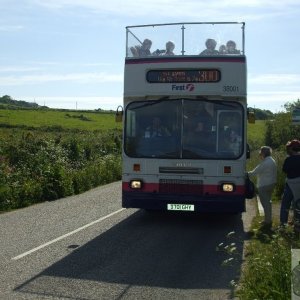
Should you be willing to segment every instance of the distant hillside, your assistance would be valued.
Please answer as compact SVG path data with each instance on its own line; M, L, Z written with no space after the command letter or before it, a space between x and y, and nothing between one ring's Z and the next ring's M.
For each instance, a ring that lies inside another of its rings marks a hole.
M30 109L37 108L48 108L45 106L39 106L38 104L21 100L15 100L10 97L11 96L5 95L1 97L0 98L0 108L4 109L7 108L11 109L22 108L26 108Z

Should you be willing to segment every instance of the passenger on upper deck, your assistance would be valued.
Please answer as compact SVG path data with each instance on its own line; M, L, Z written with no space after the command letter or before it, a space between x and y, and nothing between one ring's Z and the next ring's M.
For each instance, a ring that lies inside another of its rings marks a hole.
M219 54L222 55L227 54L226 46L222 44L219 48Z
M152 41L148 39L145 39L142 44L140 47L140 45L133 47L130 48L131 51L134 57L143 57L150 56L151 54L150 49L152 45Z
M229 40L226 45L226 48L227 54L240 54L240 50L237 50L236 47L236 43L234 41L230 40Z
M172 41L168 41L166 44L166 48L164 51L164 49L162 50L158 49L151 54L154 56L159 56L163 55L172 56L174 55L173 49L174 51L175 45Z
M214 39L207 39L205 45L206 45L206 49L199 54L202 55L217 55L220 53L216 50L215 50L217 43Z
M175 46L175 45L172 41L168 41L166 44L166 51L164 55L170 55L170 56L174 55L174 51L173 53Z

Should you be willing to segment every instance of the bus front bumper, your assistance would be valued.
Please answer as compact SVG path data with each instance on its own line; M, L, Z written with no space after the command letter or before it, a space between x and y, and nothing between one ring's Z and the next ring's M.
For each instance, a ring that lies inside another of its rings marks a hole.
M139 208L153 210L168 210L168 208L172 207L171 204L192 205L195 212L210 212L239 213L245 211L245 197L240 195L207 195L203 196L195 195L162 194L158 193L149 193L131 192L123 191L122 196L122 207L127 208Z

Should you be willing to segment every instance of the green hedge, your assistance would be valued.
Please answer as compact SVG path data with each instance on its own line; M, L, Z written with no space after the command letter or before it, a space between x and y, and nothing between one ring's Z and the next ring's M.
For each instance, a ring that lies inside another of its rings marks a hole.
M10 136L0 141L0 211L18 208L47 200L53 200L80 193L103 184L121 179L121 132L118 130L110 130L103 132L68 133L63 135L44 136L37 132L33 132L24 131L22 135Z
M285 182L286 175L282 171L282 166L287 154L286 153L285 144L290 140L295 138L300 139L300 126L292 125L291 114L290 112L281 112L277 114L274 114L273 119L265 122L260 121L253 125L253 124L248 125L248 142L252 151L251 152L251 159L247 163L247 170L253 169L260 161L258 154L258 150L261 146L266 145L271 146L273 150L273 156L277 164L278 169L277 176L277 182L276 187L274 191L273 198L278 200L281 199Z

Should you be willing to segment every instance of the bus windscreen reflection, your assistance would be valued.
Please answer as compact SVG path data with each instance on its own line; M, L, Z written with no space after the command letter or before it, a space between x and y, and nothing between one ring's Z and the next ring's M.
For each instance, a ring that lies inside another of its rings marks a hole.
M173 158L196 159L202 158L211 159L217 158L228 159L232 159L239 158L243 152L243 112L242 107L239 103L227 101L218 101L178 99L179 100L166 100L157 102L134 102L129 105L126 110L125 139L125 153L131 157L158 158Z

